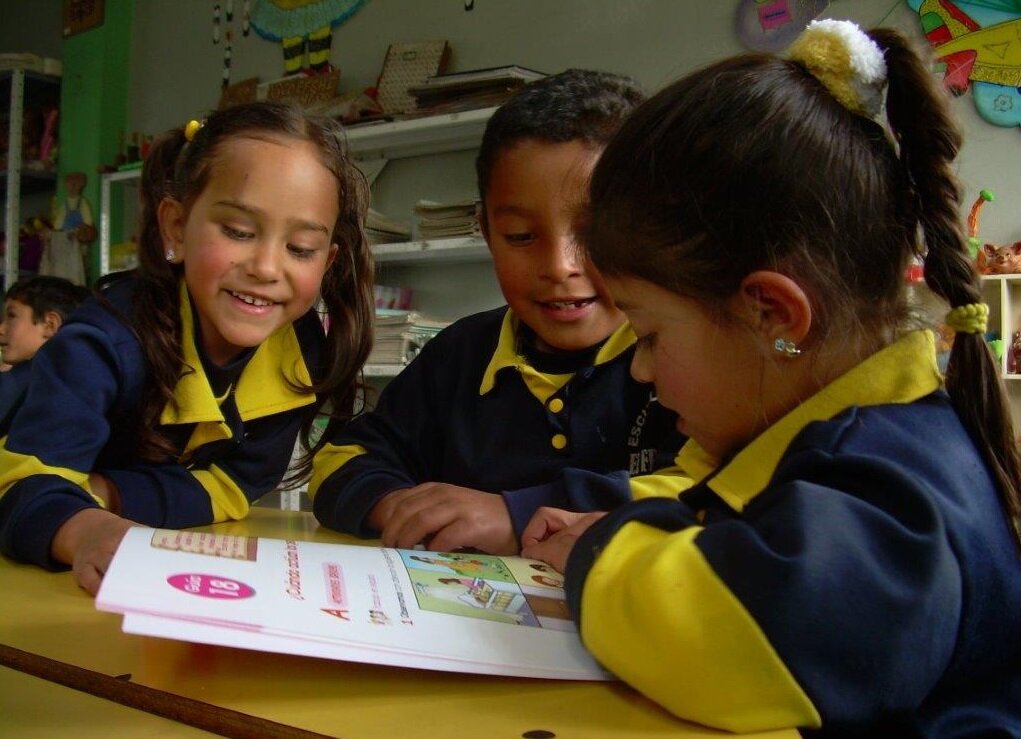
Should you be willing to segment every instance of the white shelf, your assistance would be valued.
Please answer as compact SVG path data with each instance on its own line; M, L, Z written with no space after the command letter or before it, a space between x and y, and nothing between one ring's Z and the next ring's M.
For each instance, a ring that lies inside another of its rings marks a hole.
M2 274L8 287L19 278L19 245L17 235L21 220L21 196L25 194L43 189L56 189L56 172L42 171L24 168L22 146L23 119L26 103L31 103L44 95L55 95L58 102L61 78L23 69L0 70L0 103L7 109L0 113L0 128L6 129L9 144L7 162L2 179L4 206L4 226L9 236L2 264Z
M497 108L491 107L482 109L416 119L373 124L349 128L347 132L347 138L351 151L360 158L369 159L377 158L394 159L470 149L479 146L487 122Z
M439 263L480 262L488 260L490 255L486 242L478 237L458 237L452 238L378 244L371 247L376 264L409 264L419 262Z
M392 159L476 148L480 143L487 121L496 109L492 107L439 116L369 125L348 129L347 138L352 151L359 157ZM488 250L483 240L474 238L457 238L379 245L372 247L378 263L407 263L431 260L450 262L474 262L488 260ZM140 179L141 168L103 174L101 178L100 239L101 274L109 273L109 256L111 235L110 208L111 185Z
M363 368L363 372L366 377L385 377L389 378L396 377L407 366L396 364L366 364Z
M110 206L111 198L111 184L116 183L125 183L140 179L142 172L141 167L130 169L104 173L100 176L100 226L99 230L100 248L100 275L104 275L110 272L111 220Z

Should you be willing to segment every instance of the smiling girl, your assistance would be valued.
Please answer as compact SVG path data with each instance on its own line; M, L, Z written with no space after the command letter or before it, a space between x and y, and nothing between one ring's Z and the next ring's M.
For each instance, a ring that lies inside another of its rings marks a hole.
M94 593L123 533L134 524L177 528L245 517L252 502L278 486L284 476L298 435L307 449L313 416L328 402L334 424L345 421L352 407L356 378L371 342L373 264L363 234L367 189L345 153L341 127L332 120L307 118L294 106L260 102L214 113L205 122L169 132L153 147L143 169L139 269L108 280L100 293L37 355L26 399L0 449L0 547L6 555L53 569L70 564L80 585ZM321 298L330 320L328 333L314 307ZM294 479L301 479L311 467L309 454L299 465Z

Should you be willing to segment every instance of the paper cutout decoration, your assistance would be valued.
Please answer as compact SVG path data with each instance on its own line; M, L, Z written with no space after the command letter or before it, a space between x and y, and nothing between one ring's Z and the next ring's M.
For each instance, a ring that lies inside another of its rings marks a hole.
M922 28L945 68L944 85L955 94L964 94L970 87L978 113L988 122L998 126L1009 127L1021 126L1021 13L1021 0L906 0L909 6L919 14Z
M326 74L333 70L329 63L332 41L332 29L342 24L361 8L367 0L254 0L250 18L251 26L265 39L282 42L285 75L300 73L313 74Z
M811 21L819 15L829 4L829 0L742 0L736 11L735 30L744 45L757 51L777 52L789 45Z

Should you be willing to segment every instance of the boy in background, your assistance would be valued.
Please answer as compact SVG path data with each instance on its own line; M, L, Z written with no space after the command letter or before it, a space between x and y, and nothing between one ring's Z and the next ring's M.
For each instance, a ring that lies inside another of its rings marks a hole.
M90 293L88 288L75 284L64 278L49 276L37 276L15 282L6 292L3 314L0 324L0 435L5 434L14 409L18 405L27 385L31 360L42 345L58 331L72 312Z
M651 385L636 382L628 375L636 337L606 291L601 278L582 257L576 245L576 224L586 204L589 174L607 142L644 95L631 79L603 72L568 70L527 86L497 110L488 123L476 162L481 205L480 221L507 306L460 319L432 339L402 373L381 392L377 406L345 427L318 456L310 487L315 515L323 525L364 537L381 537L385 546L411 547L422 542L441 552L465 547L503 555L518 552L520 533L538 506L558 504L572 510L606 510L634 497L679 488L671 473L630 477L670 466L682 442L674 415L657 404Z

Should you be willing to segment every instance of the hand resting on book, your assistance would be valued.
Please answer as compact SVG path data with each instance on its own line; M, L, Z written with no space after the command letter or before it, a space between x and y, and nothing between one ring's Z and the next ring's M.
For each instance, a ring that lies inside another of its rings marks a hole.
M543 561L562 573L565 571L568 557L577 539L598 520L605 516L606 512L598 512L579 513L551 507L540 507L522 532L521 549L522 556Z
M471 548L491 554L504 555L517 554L518 546L509 512L500 495L440 482L430 482L389 493L371 510L369 521L371 526L380 531L384 547L411 548L422 542L435 551L451 551L464 548Z

